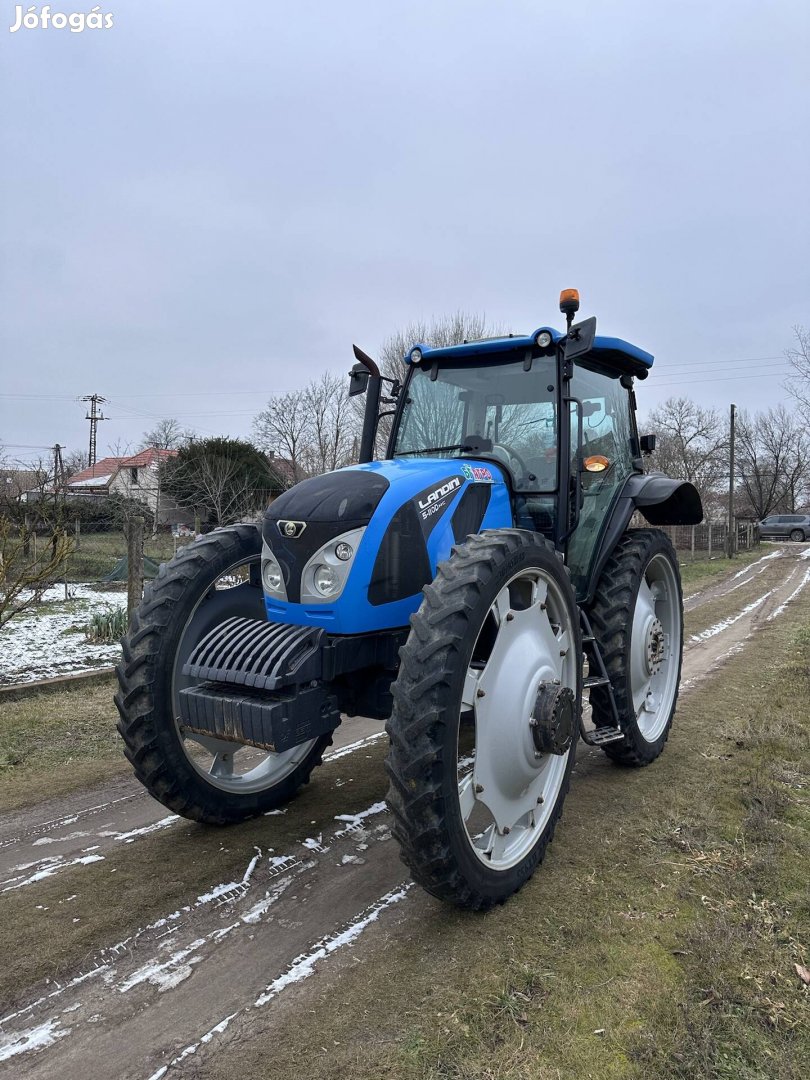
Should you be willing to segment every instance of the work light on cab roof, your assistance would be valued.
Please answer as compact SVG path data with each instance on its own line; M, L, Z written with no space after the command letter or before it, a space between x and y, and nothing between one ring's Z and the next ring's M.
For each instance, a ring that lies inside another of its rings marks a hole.
M574 322L580 295L565 288L558 304L566 325L448 345L412 344L399 375L383 375L375 361L356 345L348 394L366 397L356 465L302 480L269 505L262 521L221 528L182 549L150 587L125 639L116 700L128 756L145 787L175 813L219 825L281 808L307 782L342 720L358 715L387 723L390 746L386 763L392 830L413 877L434 895L460 906L484 911L519 889L539 864L560 816L579 738L623 765L646 765L662 752L673 720L681 667L683 620L678 561L662 525L696 524L703 514L695 487L643 467L655 437L637 431L634 386L653 368L653 355L621 338L598 334L595 317ZM638 512L650 527L629 527Z

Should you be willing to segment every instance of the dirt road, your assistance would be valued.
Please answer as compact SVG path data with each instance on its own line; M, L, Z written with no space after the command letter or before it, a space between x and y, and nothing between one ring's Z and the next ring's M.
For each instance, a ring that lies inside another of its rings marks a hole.
M0 904L6 903L2 919L42 930L42 944L33 931L21 939L19 948L50 949L54 967L28 965L37 976L8 992L13 1002L0 1020L0 1075L77 1079L92 1076L155 1079L199 1072L227 1029L248 1039L257 1012L282 1009L296 983L309 980L299 991L318 997L319 975L335 953L345 957L371 924L424 915L425 901L410 885L388 830L382 762L385 749L379 723L357 720L342 726L330 757L304 797L270 819L217 833L179 821L127 781L13 815L0 826ZM687 600L683 695L739 651L750 648L810 585L810 546L784 545ZM139 865L151 866L155 917L140 920L132 883ZM576 802L576 779L605 766L603 754L580 745L570 800ZM162 889L182 902L159 908Z

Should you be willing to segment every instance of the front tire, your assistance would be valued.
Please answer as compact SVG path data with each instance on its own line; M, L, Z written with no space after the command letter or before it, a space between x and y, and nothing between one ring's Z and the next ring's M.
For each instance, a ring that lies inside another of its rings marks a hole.
M114 699L120 715L118 729L125 743L125 753L140 781L152 796L176 813L196 821L222 825L253 817L287 803L308 779L313 768L321 763L323 749L332 742L329 734L277 754L186 731L180 720L178 692L191 681L182 675L182 666L197 642L216 625L234 616L266 619L260 580L261 532L257 525L242 524L220 529L181 549L147 588L142 602L133 614L128 633L122 641L123 657L116 670L120 688Z
M388 802L402 857L417 882L438 898L473 910L484 910L504 901L526 882L541 861L552 838L569 785L578 734L581 691L581 649L577 606L567 571L551 544L535 534L506 528L471 537L439 567L434 582L425 587L423 603L411 621L412 631L401 653L400 673L393 687L394 707L387 728L391 741L386 766L390 782Z
M647 765L661 754L669 735L677 702L683 651L683 601L677 555L667 535L658 529L639 529L625 532L603 570L589 614L593 632L610 678L624 739L605 744L604 751L617 764L637 767ZM595 687L589 692L593 719L596 727L613 727L615 723L607 687Z

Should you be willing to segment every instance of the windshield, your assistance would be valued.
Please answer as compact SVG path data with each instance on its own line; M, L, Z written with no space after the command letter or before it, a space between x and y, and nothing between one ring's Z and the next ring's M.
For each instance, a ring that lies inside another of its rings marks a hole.
M445 457L476 456L495 459L510 468L517 491L554 492L557 482L557 412L556 367L553 356L535 358L529 371L525 371L523 361L495 362L489 357L483 363L468 359L455 364L440 364L433 379L430 367L413 369L394 445L394 456L421 454Z

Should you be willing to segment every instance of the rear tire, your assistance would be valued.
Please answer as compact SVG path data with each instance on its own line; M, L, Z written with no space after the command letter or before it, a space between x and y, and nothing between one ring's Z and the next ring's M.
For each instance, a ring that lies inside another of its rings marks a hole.
M387 728L392 743L386 763L390 783L388 801L402 858L417 882L436 897L468 909L484 910L504 901L530 878L551 842L569 784L578 734L581 691L581 649L578 612L568 573L551 544L535 534L507 528L468 538L439 569L412 621L393 692L394 706ZM545 692L564 696L566 715L559 728L567 733L552 750L538 751L530 720L542 711L537 704Z
M790 539L795 542L803 542L805 539L805 535L803 529L793 529L790 534Z
M603 750L617 764L638 767L649 764L661 754L669 735L677 701L683 651L683 603L677 556L668 536L658 529L639 529L625 532L604 568L589 615L594 635L610 678L624 739L604 745ZM613 727L615 723L607 687L595 687L589 692L593 721L597 727Z
M333 741L328 734L283 754L253 755L247 774L236 773L233 760L242 749L239 744L182 733L176 694L183 684L182 663L205 632L232 615L266 619L258 570L261 551L261 532L257 525L242 524L220 529L181 549L146 589L142 603L133 614L128 633L122 641L123 657L116 670L120 688L114 699L120 716L118 730L125 743L125 753L139 779L152 796L176 813L196 821L222 825L253 817L286 803L308 779L313 768L321 763L323 749ZM214 758L208 772L206 756Z

